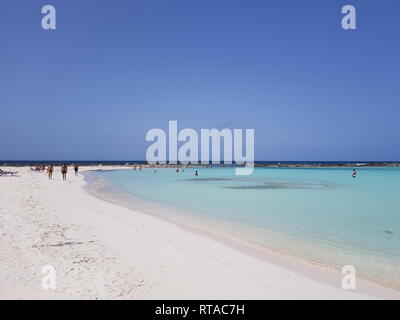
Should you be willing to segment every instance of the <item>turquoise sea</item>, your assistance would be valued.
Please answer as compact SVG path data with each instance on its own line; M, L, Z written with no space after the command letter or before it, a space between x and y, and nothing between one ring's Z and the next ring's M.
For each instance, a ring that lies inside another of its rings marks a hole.
M198 169L199 177L194 175L195 169L187 168L177 173L174 168L134 170L99 171L91 173L91 177L99 178L109 186L132 198L132 207L139 199L155 207L147 205L146 211L174 222L216 234L221 234L260 249L266 248L298 257L313 262L340 269L345 265L353 265L359 274L400 290L400 168L389 167L379 168L359 168L357 178L352 178L352 168L256 168L251 176L236 176L234 168L213 167Z

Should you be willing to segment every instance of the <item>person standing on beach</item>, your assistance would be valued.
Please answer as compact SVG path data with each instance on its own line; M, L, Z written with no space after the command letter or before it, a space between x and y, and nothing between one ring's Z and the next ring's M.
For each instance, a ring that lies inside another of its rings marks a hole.
M49 164L47 168L49 180L52 180L52 176L53 172L54 168L53 170L53 165L51 164Z
M61 167L61 171L63 179L63 181L64 181L68 180L66 178L68 170L66 163L65 165L64 163Z
M79 164L74 164L75 177L76 176L78 176L79 166Z

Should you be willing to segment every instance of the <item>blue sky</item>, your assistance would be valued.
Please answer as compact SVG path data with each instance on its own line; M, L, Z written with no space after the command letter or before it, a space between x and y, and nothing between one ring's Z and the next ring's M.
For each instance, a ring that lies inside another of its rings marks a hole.
M306 0L302 1L284 0L157 0L80 0L0 0L0 90L1 142L0 159L9 160L123 160L144 159L147 146L145 135L150 128L167 128L169 120L178 120L179 128L255 128L256 160L400 160L399 136L400 58L400 2L396 0ZM341 7L350 3L357 8L357 30L346 31L341 28ZM47 4L53 4L57 10L57 30L45 31L41 28L41 7Z

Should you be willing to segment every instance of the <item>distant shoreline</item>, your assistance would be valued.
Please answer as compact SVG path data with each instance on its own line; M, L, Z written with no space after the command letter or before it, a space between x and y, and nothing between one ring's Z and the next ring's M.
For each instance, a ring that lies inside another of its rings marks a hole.
M37 161L33 160L23 161L16 160L14 161L0 160L0 166L25 167L27 166L44 165L51 163L56 166L66 163L68 165L76 163L83 167L88 166L123 166L130 167L141 166L144 168L166 168L189 167L193 168L216 167L240 167L240 165L231 164L159 164L150 164L145 161L59 161L45 160ZM393 161L359 161L357 162L349 161L282 161L256 161L253 167L260 168L351 168L374 167L400 167L400 161L391 162Z

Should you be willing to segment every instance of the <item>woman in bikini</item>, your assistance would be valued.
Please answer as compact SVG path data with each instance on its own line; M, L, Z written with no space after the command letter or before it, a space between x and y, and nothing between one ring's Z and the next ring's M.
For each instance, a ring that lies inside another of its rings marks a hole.
M47 168L49 180L52 180L53 169L53 165L51 164L49 164Z
M61 167L61 172L63 177L63 181L66 181L66 177L68 170L66 163L65 165L64 163Z

